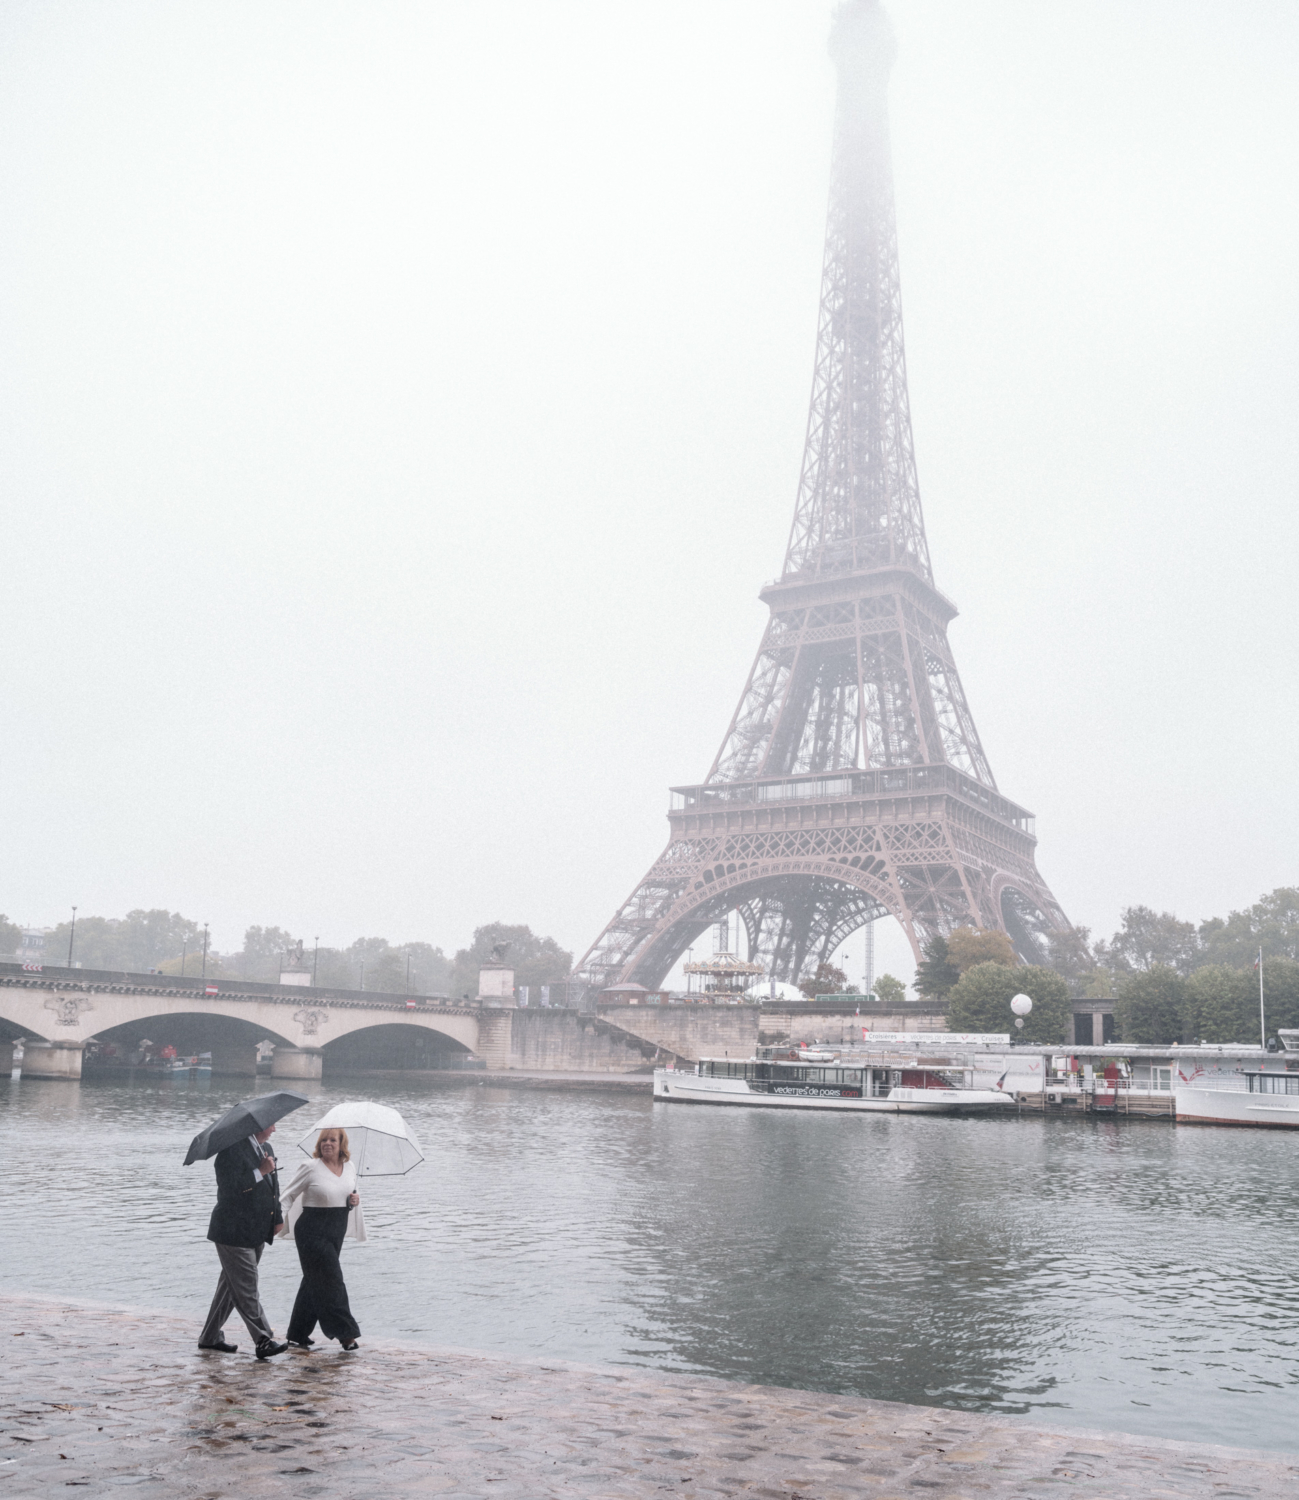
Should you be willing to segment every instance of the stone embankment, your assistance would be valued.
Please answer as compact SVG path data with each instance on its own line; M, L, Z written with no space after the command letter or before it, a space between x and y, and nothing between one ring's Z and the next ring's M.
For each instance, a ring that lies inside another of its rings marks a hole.
M692 1062L701 1057L751 1056L758 1045L794 1045L821 1040L836 1045L861 1041L864 1026L870 1029L924 1033L945 1031L946 1006L942 1003L910 1002L894 1005L871 1003L863 1014L857 1005L834 1001L818 1003L743 1005L600 1006L599 1016L623 1030Z
M1039 1427L1017 1420L626 1369L603 1369L368 1341L360 1354L294 1353L266 1363L196 1351L193 1320L16 1297L3 1298L5 1357L0 1363L0 1494L50 1497L78 1487L95 1496L130 1491L172 1500L436 1496L448 1500L539 1500L545 1497L761 1497L765 1500L892 1500L924 1494L948 1500L1038 1500L1065 1495L1111 1500L1289 1499L1299 1492L1299 1457Z

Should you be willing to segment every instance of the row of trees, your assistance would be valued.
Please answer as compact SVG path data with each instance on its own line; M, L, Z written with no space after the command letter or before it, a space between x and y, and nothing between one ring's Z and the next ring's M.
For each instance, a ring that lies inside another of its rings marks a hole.
M122 918L79 916L75 925L75 960L85 967L146 973L161 967L166 961L187 951L196 966L188 972L198 973L196 954L201 954L203 943L203 925L163 909L145 910L137 908ZM67 920L46 933L44 960L51 964L66 964L72 932L72 923ZM0 916L0 952L15 953L21 941L21 929Z
M1281 887L1260 898L1252 907L1196 925L1140 905L1123 909L1120 928L1109 941L1092 939L1088 927L1075 927L1048 937L1046 966L1064 978L1074 996L1093 998L1116 998L1129 980L1138 975L1168 969L1185 979L1204 969L1252 970L1261 947L1264 958L1299 962L1299 888ZM946 938L938 937L925 944L914 987L924 999L944 999L965 972L979 962L996 962L1012 966L1019 962L1005 933L962 927Z
M1186 976L1170 965L1157 964L1127 978L1118 989L1115 1005L1116 1028L1123 1041L1156 1045L1178 1042L1249 1043L1262 1040L1264 1018L1267 1037L1279 1030L1299 1028L1299 961L1284 956L1264 959L1262 966L1263 1013L1261 1017L1259 971L1216 964L1199 967Z
M361 937L345 948L321 946L277 926L248 927L241 950L221 953L209 947L204 968L204 928L174 911L137 909L120 918L82 917L76 921L74 951L76 961L86 968L141 973L150 972L276 983L287 955L296 953L301 942L304 963L313 969L319 986L398 993L476 995L479 969L499 942L509 944L506 957L520 985L544 985L564 979L571 970L573 956L552 938L535 935L528 926L492 923L476 928L471 943L449 958L440 947L424 942L393 943L382 937ZM49 964L65 963L73 927L66 921L47 933L45 952ZM21 941L21 929L0 914L0 952L15 953Z
M345 948L321 946L317 952L313 938L301 939L283 928L254 926L247 929L240 952L219 955L217 972L223 977L253 982L276 982L287 955L296 956L298 944L302 940L303 963L313 970L318 986L369 990L420 995L446 993L452 966L441 947L419 941L394 944L382 937L361 937ZM181 973L181 958L174 958L161 966L164 972ZM192 952L184 958L186 974L195 975L198 971Z
M1184 976L1171 966L1157 964L1126 977L1119 985L1114 1008L1118 1042L1149 1045L1208 1043L1257 1044L1262 1038L1258 971L1207 964ZM1050 1045L1069 1043L1072 1000L1063 977L1046 967L983 962L966 969L949 992L948 1030L1003 1033L1011 1027L1010 999L1017 993L1028 994L1035 1003L1021 1034L1024 1041ZM1267 1037L1284 1028L1299 1028L1299 961L1282 957L1263 960L1262 975Z
M1067 978L1077 994L1095 997L1117 995L1123 982L1132 976L1166 967L1185 978L1203 968L1218 967L1237 970L1252 968L1261 948L1264 958L1299 961L1299 887L1278 887L1247 909L1208 919L1197 925L1139 904L1122 910L1120 928L1109 941L1091 939L1090 930L1082 926L1052 937L1050 944L1050 965Z
M1113 945L1096 945L1104 952L1121 954L1124 967L1107 971L1113 994L1117 1039L1130 1044L1251 1043L1270 1035L1283 1028L1299 1028L1299 960L1284 952L1263 959L1261 971L1264 1018L1260 1017L1260 973L1247 949L1243 949L1242 930L1256 935L1271 921L1273 947L1283 947L1291 941L1285 913L1287 892L1275 892L1251 910L1248 929L1241 926L1239 912L1220 924L1204 923L1196 934L1197 949L1181 949L1181 965L1151 960L1150 924L1136 907L1125 914L1125 928ZM1017 993L1028 994L1035 1004L1022 1032L1024 1041L1065 1045L1070 1039L1071 993L1066 977L1053 968L1020 964L1004 934L963 928L926 945L915 985L919 994L948 1000L947 1024L950 1031L1003 1032L1011 1025L1010 999ZM1205 952L1235 925L1236 933L1225 950L1240 964L1202 962Z

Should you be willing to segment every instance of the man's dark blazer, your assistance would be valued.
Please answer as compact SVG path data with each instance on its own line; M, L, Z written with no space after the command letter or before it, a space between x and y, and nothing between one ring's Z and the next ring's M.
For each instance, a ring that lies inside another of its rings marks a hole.
M215 1159L218 1199L210 1220L208 1239L217 1243L237 1247L254 1248L271 1242L276 1228L283 1220L278 1191L277 1173L264 1175L257 1171L258 1156L250 1140L245 1139L219 1152Z

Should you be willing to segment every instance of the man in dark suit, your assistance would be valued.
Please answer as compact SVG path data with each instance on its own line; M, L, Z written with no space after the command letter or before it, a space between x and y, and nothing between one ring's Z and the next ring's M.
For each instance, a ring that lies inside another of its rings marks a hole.
M258 1287L258 1264L263 1251L283 1222L275 1160L265 1144L275 1129L273 1125L220 1151L215 1158L218 1199L212 1214L207 1238L214 1242L222 1268L208 1317L199 1339L199 1348L233 1354L238 1347L225 1341L223 1327L232 1310L237 1309L253 1339L256 1357L263 1360L286 1351L288 1345L276 1340L260 1302Z

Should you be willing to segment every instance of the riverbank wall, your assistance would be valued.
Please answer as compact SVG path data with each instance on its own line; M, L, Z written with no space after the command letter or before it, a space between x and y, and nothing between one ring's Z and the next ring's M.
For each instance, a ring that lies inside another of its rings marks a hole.
M200 1352L194 1345L201 1308L193 1318L12 1295L0 1298L7 1338L0 1374L0 1476L13 1496L51 1496L71 1487L185 1497L237 1495L246 1500L301 1494L319 1500L453 1496L540 1500L579 1494L605 1500L656 1500L664 1494L773 1500L890 1500L914 1494L1025 1500L1064 1493L1109 1500L1208 1500L1229 1495L1282 1500L1299 1493L1299 1456L1045 1426L1027 1420L629 1368L609 1368L364 1339L360 1353L347 1356L330 1344L258 1363L244 1346L235 1356Z
M864 1010L854 1003L820 1002L790 1004L607 1006L594 1012L541 1008L501 1007L480 1012L477 1058L493 1073L521 1070L564 1073L649 1073L657 1065L693 1066L700 1057L752 1056L757 1045L790 1045L818 1041L840 1045L862 1039L863 1030L934 1032L945 1028L945 1006L939 1003L872 1004ZM363 1045L343 1042L324 1050L324 1074L376 1072L374 1053ZM462 1058L449 1054L443 1063L462 1067ZM391 1062L382 1071L395 1071Z
M941 1002L907 1002L896 1004L823 1001L712 1006L688 1005L662 1006L600 1006L598 1015L622 1029L693 1062L702 1057L751 1056L758 1045L782 1046L818 1042L840 1045L863 1040L863 1032L876 1031L926 1033L946 1031L946 1005Z

